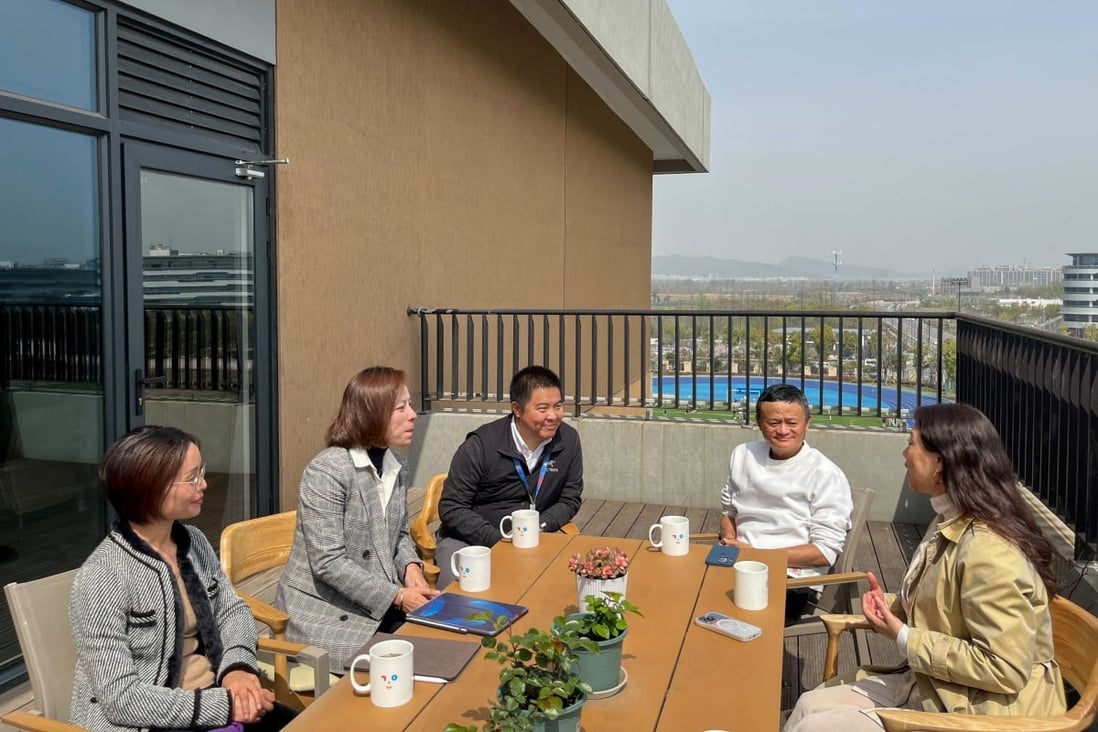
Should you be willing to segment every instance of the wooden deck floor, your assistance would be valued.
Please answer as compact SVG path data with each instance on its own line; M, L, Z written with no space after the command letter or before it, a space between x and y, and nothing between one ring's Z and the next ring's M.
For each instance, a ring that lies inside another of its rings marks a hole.
M720 511L640 503L587 499L573 521L583 533L613 537L642 539L647 537L649 527L664 515L686 515L690 520L691 531L695 533L716 533L719 527ZM857 553L856 566L862 570L873 571L886 591L897 591L908 563L925 530L925 526L871 521ZM813 688L821 682L826 639L821 626L820 633L786 638L782 682L782 708L789 711L803 691ZM894 644L871 633L859 633L856 640L846 636L840 658L840 672L865 663L892 663L900 660ZM409 514L416 515L422 503L422 489L414 489L409 497Z

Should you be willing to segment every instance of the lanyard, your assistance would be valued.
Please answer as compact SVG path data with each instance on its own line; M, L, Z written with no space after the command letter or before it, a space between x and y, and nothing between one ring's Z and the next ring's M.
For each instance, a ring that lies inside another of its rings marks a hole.
M523 469L523 463L517 458L514 459L517 474L530 500L530 509L536 510L536 503L546 475L549 463L548 452L541 459L541 465L534 493L531 494L528 482Z

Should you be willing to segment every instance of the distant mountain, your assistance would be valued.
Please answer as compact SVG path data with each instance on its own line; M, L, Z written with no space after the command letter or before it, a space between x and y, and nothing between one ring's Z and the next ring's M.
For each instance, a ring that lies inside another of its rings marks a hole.
M676 255L658 255L652 257L652 276L710 277L731 279L750 278L786 278L831 279L834 275L832 262L801 257L788 257L778 265L756 262L710 257L691 257ZM839 267L839 280L895 280L928 278L929 275L899 272L887 269L857 266L843 262Z

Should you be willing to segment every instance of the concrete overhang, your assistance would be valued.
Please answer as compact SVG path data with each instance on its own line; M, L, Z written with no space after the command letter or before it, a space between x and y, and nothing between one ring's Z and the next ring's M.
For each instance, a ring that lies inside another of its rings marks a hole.
M653 173L708 172L710 135L710 97L679 28L664 0L509 0L605 102L653 151Z

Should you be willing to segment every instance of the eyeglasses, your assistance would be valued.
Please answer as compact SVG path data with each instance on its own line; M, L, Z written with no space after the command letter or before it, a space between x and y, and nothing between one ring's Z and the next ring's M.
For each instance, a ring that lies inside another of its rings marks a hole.
M180 481L174 481L173 484L190 484L196 491L200 483L204 480L206 473L206 464L201 465L197 474L194 478Z

